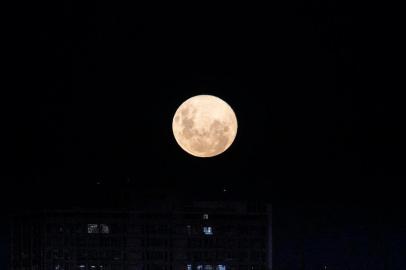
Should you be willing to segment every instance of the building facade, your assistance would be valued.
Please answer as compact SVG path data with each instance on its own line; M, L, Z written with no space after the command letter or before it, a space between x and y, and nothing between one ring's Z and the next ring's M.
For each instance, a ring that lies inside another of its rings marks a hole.
M257 203L213 202L194 202L192 203L182 203L148 204L130 210L94 211L59 210L25 213L15 217L12 227L12 255L11 270L164 270L272 270L272 232L271 209L269 205Z

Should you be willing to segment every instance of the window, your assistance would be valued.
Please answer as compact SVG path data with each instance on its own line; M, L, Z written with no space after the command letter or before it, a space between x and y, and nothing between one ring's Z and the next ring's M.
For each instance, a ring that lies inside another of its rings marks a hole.
M213 232L212 227L208 226L209 227L203 227L203 233L206 235L213 235Z
M203 219L206 220L210 217L209 216L208 214L203 214Z
M203 270L203 266L201 265L197 265L197 268L195 269L199 270Z
M216 270L226 270L226 266L224 265L217 265Z
M88 224L88 233L90 234L99 233L99 229L98 224Z
M186 226L187 230L187 234L190 236L192 233L192 229L191 225L188 225Z
M100 232L103 234L108 234L110 233L109 226L105 224L100 224Z
M110 229L108 225L104 224L88 224L87 227L87 232L90 234L97 234L99 233L104 234L108 234L110 233Z
M187 264L187 270L192 270L192 265L191 264Z

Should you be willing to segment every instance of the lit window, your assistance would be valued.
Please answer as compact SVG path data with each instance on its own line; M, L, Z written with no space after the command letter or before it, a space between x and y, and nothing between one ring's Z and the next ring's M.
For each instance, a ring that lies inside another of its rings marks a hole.
M213 269L212 265L205 265L204 270L213 270Z
M213 232L212 227L208 226L210 227L203 227L203 233L206 235L213 235Z
M192 265L191 264L187 264L187 270L192 270Z
M81 269L85 268L85 265L81 265L79 266Z
M217 265L216 270L226 270L226 266L224 265Z
M203 270L203 266L201 265L197 265L197 270Z
M203 219L206 220L210 217L209 216L208 214L203 214Z
M100 224L100 230L102 234L109 234L110 230L109 232L109 226L105 224Z
M191 225L187 225L187 234L190 236L192 232L192 230Z
M88 224L88 233L90 234L99 233L99 229L98 224Z

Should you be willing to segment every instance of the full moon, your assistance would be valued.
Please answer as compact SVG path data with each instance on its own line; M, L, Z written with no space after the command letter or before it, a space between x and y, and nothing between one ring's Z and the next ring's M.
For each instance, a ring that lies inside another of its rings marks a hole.
M198 95L188 99L180 105L175 114L173 119L172 126L174 136L177 142L182 149L193 156L202 157L212 157L221 154L229 148L235 139L237 131L237 120L234 112L228 104L220 98L210 95Z

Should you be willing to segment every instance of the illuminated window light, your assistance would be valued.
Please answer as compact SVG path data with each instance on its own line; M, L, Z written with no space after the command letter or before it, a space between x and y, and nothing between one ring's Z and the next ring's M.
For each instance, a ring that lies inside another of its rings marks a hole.
M203 227L203 233L206 235L213 235L213 232L212 227L208 226L209 227Z
M88 224L88 233L90 234L99 233L99 228L98 224Z

